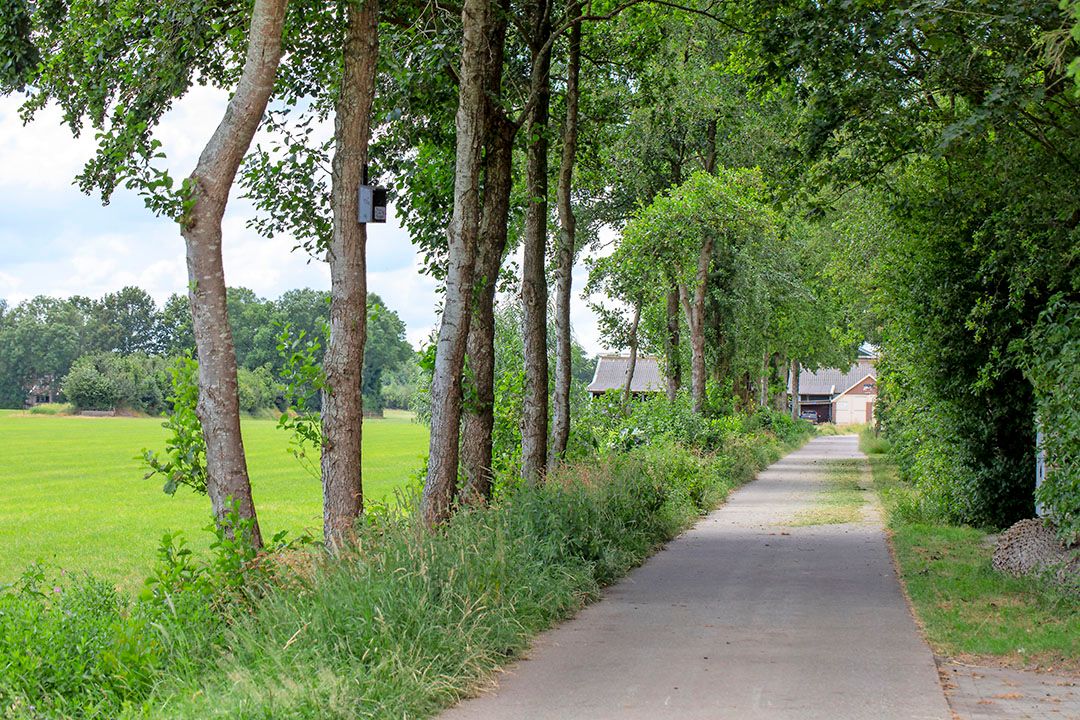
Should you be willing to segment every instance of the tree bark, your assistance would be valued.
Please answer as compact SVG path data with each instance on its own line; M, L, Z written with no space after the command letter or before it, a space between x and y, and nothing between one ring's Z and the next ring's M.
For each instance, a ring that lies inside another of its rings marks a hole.
M495 333L494 302L499 271L501 267L508 237L508 219L512 186L513 141L518 127L507 119L497 102L501 92L509 0L501 0L501 6L493 21L490 33L492 62L487 69L485 82L488 105L486 116L483 201L474 271L475 306L470 324L466 350L475 386L474 406L466 409L461 446L461 460L465 478L462 500L469 505L483 504L491 499L493 484L492 455L493 450L494 406Z
M494 307L497 280L507 241L507 222L512 184L513 129L509 123L501 123L497 139L489 145L485 163L484 215L481 223L479 247L475 264L477 279L475 283L476 303L468 334L467 353L476 388L474 404L465 414L461 449L465 483L462 494L464 502L473 505L483 504L491 498L493 483L492 465L494 417L495 326Z
M547 133L550 99L550 44L548 40L551 33L550 0L535 0L530 5L531 47L532 58L531 94L535 99L527 123L528 149L526 181L529 200L525 215L522 289L525 381L522 436L522 477L528 483L539 483L544 476L547 454L549 389L548 384L546 251L548 210L547 197L548 188Z
M681 383L680 335L679 316L679 296L678 287L674 285L669 290L666 297L666 329L665 344L667 372L667 383L666 387L667 397L670 402L674 402Z
M578 132L579 81L581 38L581 23L577 22L570 29L566 95L566 114L557 195L558 210L560 225L556 275L556 374L553 410L551 444L548 461L549 470L564 457L570 432L571 345L570 311L572 292L572 276L576 247L576 219L573 212L571 196ZM581 5L576 2L570 5L570 14L575 17L579 14Z
M763 360L761 372L759 380L758 395L758 401L759 407L767 407L768 403L768 386L769 364L769 355L766 351L763 356Z
M228 317L222 253L222 221L236 173L263 116L274 84L282 52L282 36L287 0L255 0L244 66L236 89L217 128L202 152L190 180L191 204L181 221L181 233L185 241L193 328L199 360L199 398L196 410L207 446L207 489L218 524L231 533L226 521L234 503L240 519L251 523L249 543L261 548L262 540L252 495L240 429L236 355Z
M705 303L707 295L708 273L712 258L715 241L710 237L704 242L700 251L695 279L694 296L692 302L685 284L679 286L680 296L686 313L691 336L692 360L691 394L694 412L700 413L704 411L706 392L705 342Z
M797 360L792 360L791 363L791 415L793 419L797 420L801 417L800 388L801 363Z
M716 144L717 126L717 119L712 119L707 123L706 138L706 149L704 161L704 171L712 176L716 173L717 159L717 148Z
M444 304L436 350L436 360L431 392L431 429L427 478L421 500L421 515L429 527L442 522L450 517L457 484L462 396L462 374L472 306L472 284L480 215L479 184L481 172L486 110L484 82L488 58L488 33L493 11L490 0L466 0L462 9L463 35L458 108L456 118L456 154L453 215L448 232L448 265Z
M351 539L355 522L363 508L362 473L362 372L366 330L366 226L358 222L358 193L368 154L378 49L378 0L364 0L362 4L348 3L342 83L336 109L331 198L333 229L328 255L331 277L330 334L324 361L327 388L323 391L321 472L323 485L325 545L334 552Z
M640 320L641 308L641 303L639 300L634 307L634 312L632 318L629 340L629 360L624 385L623 404L628 406L632 393L632 383L635 372L638 353L638 332Z

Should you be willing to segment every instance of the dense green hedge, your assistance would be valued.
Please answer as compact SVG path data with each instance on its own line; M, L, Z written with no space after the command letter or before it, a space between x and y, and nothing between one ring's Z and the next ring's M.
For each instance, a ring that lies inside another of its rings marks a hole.
M1043 430L1043 449L1046 454L1048 471L1045 481L1037 490L1037 497L1055 521L1062 539L1068 542L1080 542L1080 404L1080 302L1067 302L1058 297L1044 312L1030 340L1031 348L1028 375L1034 388L1039 419Z
M0 595L0 707L13 717L188 717L192 718L395 717L426 715L454 700L526 645L530 637L595 597L600 587L617 579L782 453L785 444L765 426L785 423L772 415L729 422L759 427L721 433L714 452L699 454L668 438L625 451L606 452L560 470L541 487L508 487L492 508L459 512L440 532L426 532L407 514L371 509L354 555L331 563L314 562L315 551L292 551L289 556L302 572L284 571L272 560L243 564L249 582L237 584L237 547L226 542L210 565L197 561L171 538L164 544L155 582L139 600L128 599L90 577L70 579L54 588L36 573ZM791 425L788 442L806 439L807 425Z

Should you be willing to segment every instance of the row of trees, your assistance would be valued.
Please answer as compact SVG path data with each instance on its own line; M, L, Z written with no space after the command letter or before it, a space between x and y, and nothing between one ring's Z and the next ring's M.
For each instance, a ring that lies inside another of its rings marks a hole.
M9 308L0 302L0 399L5 407L22 407L28 393L36 386L62 391L67 399L87 409L109 409L120 406L156 415L166 409L169 382L163 359L196 350L187 296L173 294L160 309L148 294L138 287L128 287L95 300L86 297L54 298L42 295ZM310 289L289 290L273 301L261 298L248 288L227 288L227 310L233 332L238 369L239 408L248 412L263 408L283 407L282 388L287 360L280 348L283 332L318 347L313 358L321 363L329 314L329 293ZM390 379L410 381L415 369L414 352L406 340L404 321L375 294L368 294L368 335L372 338L364 357L364 395L368 412L378 413L384 407L383 386ZM310 400L318 408L318 397Z
M114 353L120 355L170 355L190 347L190 321L185 307L174 297L160 310L147 292L135 287L127 287L98 299L79 296L60 298L41 296L11 306L0 299L0 406L21 408L30 390L40 384L55 388L79 357L94 353Z
M933 510L951 520L1004 525L1033 513L1037 410L1052 452L1043 499L1066 535L1080 532L1080 470L1074 452L1060 449L1077 446L1076 376L1062 370L1075 358L1077 297L1080 292L1080 199L1073 189L1080 169L1080 95L1066 71L1077 54L1074 18L1056 3L1026 1L880 7L793 2L753 4L748 10L757 43L759 73L795 91L806 106L799 123L801 156L813 175L829 182L830 210L849 241L846 260L866 281L855 286L871 301L883 351L883 423L895 442L905 473L924 487ZM837 200L840 189L863 185Z
M458 14L437 6L407 4L380 12L374 1L333 3L315 10L278 0L255 0L250 15L169 2L133 23L132 8L108 6L76 11L40 4L27 16L27 54L48 58L11 83L29 88L28 114L57 101L75 131L87 122L98 130L99 151L77 180L106 199L121 181L145 195L150 208L178 219L187 244L193 333L200 360L198 415L207 444L207 488L220 519L230 497L257 529L237 421L236 328L231 327L220 255L221 223L229 190L237 176L262 214L254 225L267 234L286 232L332 267L330 334L323 363L322 464L327 544L341 543L362 507L360 357L365 347L365 228L356 223L356 197L373 123L379 126L377 172L391 173L404 187L398 205L431 273L443 280L442 321L435 346L431 392L431 446L421 511L430 524L445 521L458 501L483 502L492 494L495 409L495 298L508 254L518 244L523 258L519 285L522 329L521 478L536 483L564 457L571 432L572 343L569 322L574 259L604 225L621 227L639 208L700 170L705 176L685 191L684 221L710 205L719 212L682 229L663 256L641 257L627 244L632 262L607 264L618 269L652 263L655 273L595 282L651 318L655 297L678 300L666 319L669 366L677 389L676 355L691 347L696 409L704 412L706 335L712 332L711 355L727 347L732 367L713 371L713 380L734 388L735 378L759 380L793 358L813 363L829 353L769 340L747 349L716 320L726 285L708 281L720 256L750 295L726 321L730 327L753 315L758 336L779 337L778 297L799 298L813 272L774 274L772 265L742 272L743 264L770 258L788 233L767 210L774 197L759 176L722 169L757 165L783 149L750 125L760 115L781 128L783 114L770 104L751 100L746 84L730 80L724 63L734 48L728 25L711 7L664 8L634 3L466 0ZM162 113L196 78L234 90L233 100L193 175L178 186L160 166L153 131ZM667 232L643 215L635 227L642 246ZM261 120L273 138L243 159ZM549 377L549 301L554 304L554 384ZM330 142L319 141L315 125L332 118L335 134ZM680 323L689 326L691 343L681 343ZM822 328L823 304L811 312ZM377 53L380 37L394 51ZM177 32L177 14L191 19ZM107 73L94 58L109 57Z
M709 395L768 403L784 375L804 365L833 364L865 337L884 344L889 415L908 472L922 475L919 427L928 423L940 463L964 467L964 517L1006 521L1031 498L1024 465L1033 457L1032 414L1037 397L1053 397L1058 383L1032 392L1043 354L1023 350L1052 308L1075 307L1077 202L1066 180L1076 173L1076 85L1065 73L1076 49L1074 17L1051 2L892 6L797 0L757 3L464 0L459 8L408 2L381 9L374 0L319 5L263 0L231 9L169 0L149 10L113 5L20 4L2 83L28 89L27 114L57 101L74 131L90 123L98 133L98 151L77 181L107 197L121 182L143 194L152 209L178 219L187 244L193 333L200 359L198 416L207 442L208 490L220 519L231 497L244 518L255 522L237 417L236 357L221 259L221 216L237 178L261 212L255 226L267 234L286 232L331 266L332 285L322 428L325 538L334 548L362 510L360 364L366 339L365 227L355 222L357 194L374 126L378 128L373 174L391 176L399 186L398 207L431 273L443 281L442 320L432 359L430 455L421 511L432 525L446 520L458 502L482 502L492 494L495 397L495 299L511 249L519 247L522 344L521 479L536 483L564 456L571 431L569 314L575 257L607 227L623 230L613 254L593 267L592 286L609 296L601 309L611 343L663 352L673 395L688 364L695 410L709 412ZM178 186L160 166L155 124L196 79L233 90L232 101L193 175ZM272 139L248 153L260 122ZM315 128L332 120L334 137L323 142Z

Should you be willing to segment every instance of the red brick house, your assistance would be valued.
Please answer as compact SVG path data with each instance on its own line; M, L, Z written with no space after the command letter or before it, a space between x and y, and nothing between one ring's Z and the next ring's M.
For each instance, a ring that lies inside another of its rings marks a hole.
M800 416L819 423L830 422L841 425L872 423L874 418L874 408L878 393L876 368L877 354L865 346L860 349L858 360L847 369L824 369L816 371L802 370L799 377Z

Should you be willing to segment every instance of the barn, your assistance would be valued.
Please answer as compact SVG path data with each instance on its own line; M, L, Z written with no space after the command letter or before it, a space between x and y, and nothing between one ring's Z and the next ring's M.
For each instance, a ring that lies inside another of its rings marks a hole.
M800 416L818 423L829 422L841 425L872 423L874 419L874 408L878 395L876 366L877 356L874 351L863 346L855 363L845 370L833 368L814 371L802 370L799 377Z

